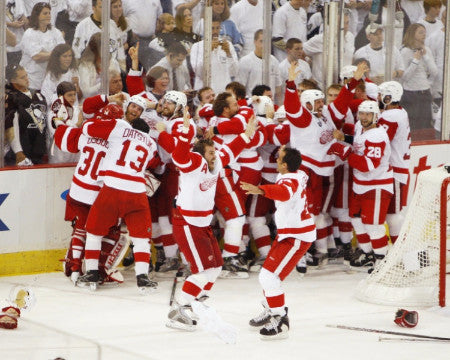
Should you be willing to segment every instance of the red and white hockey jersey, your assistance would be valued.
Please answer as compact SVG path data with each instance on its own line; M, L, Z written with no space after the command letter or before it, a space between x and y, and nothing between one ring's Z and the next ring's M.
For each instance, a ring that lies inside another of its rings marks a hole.
M381 117L378 121L378 125L383 127L385 129L390 140L391 150L390 162L393 168L394 178L401 183L408 184L410 159L410 151L411 141L409 120L407 112L402 108L398 109L393 109L385 110L381 115Z
M275 221L277 227L278 241L291 237L299 239L306 242L312 242L316 240L316 229L313 219L308 210L306 198L306 186L308 177L303 171L299 170L294 173L279 174L275 184L267 185L261 185L258 187L266 193L263 195L275 201L276 210L274 215Z
M287 82L287 87L285 93L285 98L284 103L286 111L286 116L290 124L290 146L300 151L302 156L302 165L310 169L319 175L324 176L332 175L335 164L335 155L331 155L327 154L330 145L336 141L333 137L333 132L336 128L333 121L329 119L316 117L301 105L299 97L294 82Z
M179 182L179 189L176 202L179 210L185 221L192 225L199 227L206 227L210 225L213 217L214 201L217 183L221 170L232 161L234 160L241 150L245 147L246 143L241 136L237 136L231 143L223 145L221 149L216 152L216 158L214 170L211 172L205 159L199 154L190 151L190 144L180 139L172 154L173 162L180 169Z
M93 122L88 122L83 125L82 129L83 135L107 140L109 148L103 162L104 172L104 184L112 188L135 193L141 193L146 192L144 173L150 162L160 161L157 157L157 149L155 141L147 134L143 132L132 128L131 124L124 120L120 119L112 119L110 120L100 120Z
M355 126L355 133L353 141L353 153L348 156L348 164L353 170L353 191L358 194L362 194L374 189L383 189L393 194L393 172L389 161L391 154L391 148L389 139L387 134L383 127L379 126L368 130L363 130L361 123L357 122Z
M92 205L96 198L103 184L103 178L102 163L109 148L109 144L107 140L92 137L84 135L81 128L75 128L65 125L60 125L56 130L54 137L56 145L63 151L74 153L80 153L80 157L75 170L72 180L69 193L70 197L75 200L85 204Z

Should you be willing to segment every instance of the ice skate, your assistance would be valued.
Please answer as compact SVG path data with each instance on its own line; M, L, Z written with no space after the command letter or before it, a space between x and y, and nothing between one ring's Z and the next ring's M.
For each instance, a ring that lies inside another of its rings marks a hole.
M195 331L197 326L197 322L194 318L192 311L191 305L181 305L175 300L168 314L168 321L165 325L170 328L188 331Z
M173 278L178 270L180 266L180 261L177 257L174 257L170 258L166 258L164 262L155 273L159 278Z
M366 272L369 270L367 269L373 268L375 260L373 252L367 253L362 252L359 257L354 259L350 261L350 268L354 269L355 270Z
M285 308L286 313L284 316L278 315L271 315L269 320L267 324L260 330L260 338L263 340L275 340L284 339L288 337L289 325L289 319L287 313L288 307Z
M143 295L147 295L148 294L156 291L158 286L158 283L154 281L150 280L147 274L140 274L136 276L138 289L139 293Z
M371 274L374 270L382 261L385 257L385 255L381 254L374 254L374 263L372 267L368 269L368 273Z
M240 260L238 254L237 256L227 257L223 258L224 262L221 273L219 276L220 278L239 279L245 279L249 278L249 276L247 267L242 264Z
M253 318L249 321L249 325L250 329L254 331L259 330L269 322L271 317L270 310L264 302L262 302L263 308L264 308L262 312L260 314Z
M341 245L343 246L343 261L344 265L349 265L351 260L352 260L354 254L353 249L351 243Z
M154 271L157 272L158 272L160 267L164 264L166 258L165 255L164 250L162 246L157 246L155 247L156 251L156 259Z
M129 268L134 264L134 260L133 245L130 245L128 254L125 256L122 262L122 265L126 268L128 269Z
M306 257L306 253L305 256L302 257L296 265L296 270L298 273L299 277L304 277L307 271L307 266Z
M95 291L100 280L99 270L88 270L85 275L79 277L77 281L76 285L81 287L85 287L89 286L89 287L91 291Z
M307 263L308 267L310 267L314 269L319 269L326 265L328 262L328 253L321 253L317 251L311 258L307 259Z

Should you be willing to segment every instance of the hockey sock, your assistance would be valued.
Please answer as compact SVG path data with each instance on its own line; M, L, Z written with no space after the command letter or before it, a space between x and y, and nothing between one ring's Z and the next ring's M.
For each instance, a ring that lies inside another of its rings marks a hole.
M268 305L270 309L281 315L284 315L284 305L285 303L284 292L281 286L281 281L279 277L275 274L271 272L264 268L262 268L259 275L259 281L262 288Z
M332 224L333 232L333 237L335 238L339 238L340 236L340 230L338 224L338 219L334 217L333 218L333 226Z
M85 263L87 271L92 270L98 270L99 266L99 260L101 248L102 239L102 235L96 235L88 233L86 234L85 257Z
M387 251L388 239L386 235L386 231L385 226L381 224L373 225L365 224L367 231L368 236L370 237L371 243L373 249L375 254L386 255Z
M178 301L181 305L185 305L189 304L197 298L200 294L208 282L207 276L202 271L201 273L193 274L187 277L184 283L179 297L179 301Z
M365 253L370 253L372 250L372 246L371 244L369 235L365 233L361 234L356 234L356 237L358 242L361 249Z
M130 239L134 245L133 249L135 261L135 271L136 275L144 274L148 274L149 269L150 255L150 247L149 242L147 238L142 238L130 237Z
M327 253L328 249L327 251L328 246L327 243L328 241L327 228L323 228L321 229L317 229L317 239L314 243L317 251L320 253Z
M226 221L225 225L224 240L224 248L222 256L225 257L235 256L239 253L239 249L241 242L242 235L242 231L245 220L245 216L242 216L232 219Z
M75 228L72 237L71 241L71 245L72 255L73 259L80 259L85 246L86 232L84 229L81 229Z
M255 243L256 247L257 247L261 257L266 258L271 246L270 228L266 224L266 217L248 217L250 227Z
M350 221L346 222L343 222L339 221L339 230L341 242L344 244L350 243L353 237L352 229L352 225Z
M171 244L173 245L165 246L164 247L164 251L166 258L170 258L177 257L178 245L176 244Z
M161 235L160 227L158 222L153 222L152 225L152 240L154 245L157 246L162 246L162 242L160 237Z
M392 244L394 244L397 239L401 229L404 219L403 215L399 213L395 214L388 214L386 217L386 221L389 227L389 233Z

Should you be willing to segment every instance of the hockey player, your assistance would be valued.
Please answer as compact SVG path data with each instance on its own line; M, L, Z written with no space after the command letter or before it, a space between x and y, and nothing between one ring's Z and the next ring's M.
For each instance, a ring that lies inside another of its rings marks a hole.
M241 188L249 194L261 195L274 200L276 205L275 220L277 227L277 236L259 274L259 280L262 287L267 304L262 315L250 320L250 326L256 329L261 327L260 334L262 339L271 339L284 338L288 337L289 322L284 292L280 283L286 278L306 252L316 238L316 229L313 219L309 213L306 198L307 175L299 169L302 159L299 150L282 146L279 150L277 162L278 177L275 184L255 186L242 181Z
M367 100L360 104L358 114L359 121L355 126L353 142L353 148L338 142L332 144L328 152L338 155L342 160L347 160L349 165L353 170L353 183L352 187L353 193L349 207L353 225L360 247L363 252L359 258L351 261L349 265L356 268L367 267L373 268L375 262L383 259L387 252L388 240L384 224L387 212L393 191L393 172L389 161L391 154L391 148L389 138L383 127L377 125L379 114L378 102ZM343 141L344 137L343 133L336 132L336 139Z
M378 122L386 131L390 140L391 148L390 164L392 165L394 176L394 193L390 203L386 220L389 226L389 233L392 243L395 243L400 231L403 221L401 210L406 206L406 202L409 184L409 172L411 139L409 121L407 112L399 104L403 91L402 85L395 81L384 82L380 86L380 94L384 109Z
M150 254L151 218L149 206L146 195L144 172L151 162L157 162L156 151L156 144L148 134L149 129L147 124L139 117L146 108L146 100L139 96L130 97L124 119L110 119L101 121L85 123L82 128L82 134L104 140L108 147L103 161L104 179L104 184L92 206L86 221L86 229L87 233L85 251L86 274L77 279L79 284L90 284L91 288L95 289L99 279L98 263L102 236L108 232L109 227L117 223L118 218L122 218L129 230L130 238L134 245L135 268L138 288L142 292L156 287L155 283L150 281L148 277ZM99 107L103 99L99 96Z
M172 155L174 163L180 170L179 188L173 218L173 225L174 235L182 252L191 266L192 275L188 276L183 285L181 293L169 311L167 327L193 331L196 326L196 320L190 315L191 305L202 293L210 290L220 272L223 263L218 243L214 236L210 225L213 215L215 194L218 179L223 168L233 161L249 142L255 133L256 125L253 116L248 123L244 132L230 143L224 144L221 150L215 152L214 143L210 140L201 140L194 146L194 150L190 152L190 144L194 134L190 126L188 114L185 110L183 129ZM165 132L161 132L160 138L171 136Z

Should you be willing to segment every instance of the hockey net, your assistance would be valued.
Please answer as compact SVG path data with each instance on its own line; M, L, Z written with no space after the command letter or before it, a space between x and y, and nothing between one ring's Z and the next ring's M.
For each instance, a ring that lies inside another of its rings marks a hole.
M416 187L412 201L408 207L406 216L398 238L394 245L388 252L384 260L377 265L372 273L358 284L356 291L356 296L359 300L379 304L401 306L445 306L445 285L446 269L449 247L449 189L450 175L444 166L423 171L419 174Z

